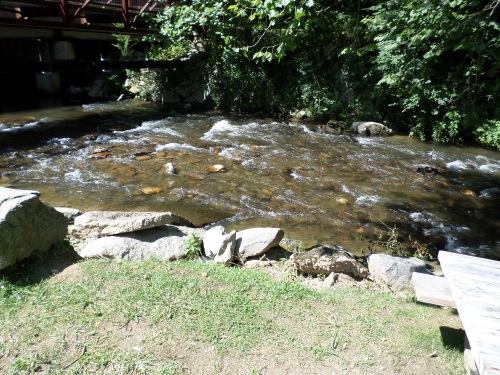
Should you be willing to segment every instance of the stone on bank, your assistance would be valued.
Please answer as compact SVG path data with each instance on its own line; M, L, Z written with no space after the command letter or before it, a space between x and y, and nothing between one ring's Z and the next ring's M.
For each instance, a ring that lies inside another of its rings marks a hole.
M298 273L305 274L321 275L340 274L345 274L359 280L369 276L368 270L364 265L357 261L352 253L338 245L321 245L302 253L294 254L291 259L292 263L296 269Z
M169 225L164 225L153 228L138 231L131 233L127 233L95 239L88 243L79 254L83 258L108 258L118 260L143 261L148 259L155 258L167 261L172 261L180 259L186 255L188 250L185 244L186 239L194 233L202 237L206 231L201 229Z
M67 233L68 220L64 215L53 208L45 205L39 199L40 193L36 191L0 188L0 269L12 266L18 261L28 257L35 251L45 252L54 244L64 239Z
M235 259L236 236L236 231L234 230L227 235L223 226L217 226L208 230L203 237L203 245L206 256L217 263L229 264Z
M388 288L394 292L403 292L412 288L412 278L413 272L430 273L427 269L424 261L420 259L412 257L405 257L386 254L379 254L373 253L368 256L368 266L370 273L377 284Z
M110 211L91 211L79 216L74 220L75 226L71 229L70 234L77 238L89 238L109 236L124 233L128 233L169 224L174 224L186 226L192 226L189 221L179 216L169 212L132 212Z

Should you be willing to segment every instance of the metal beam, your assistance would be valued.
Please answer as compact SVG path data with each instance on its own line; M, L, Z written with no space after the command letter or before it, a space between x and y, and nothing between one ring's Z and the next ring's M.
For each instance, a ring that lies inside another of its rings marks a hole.
M149 68L177 69L187 63L180 61L102 61L98 60L94 61L75 61L77 60L63 61L54 60L50 61L0 61L0 74L18 73L41 72L48 74L60 71L110 71L128 69L135 70Z
M95 25L85 25L74 23L67 24L62 22L56 22L24 19L4 18L0 18L0 26L4 26L26 28L30 28L70 30L85 32L96 32L117 34L138 35L147 35L152 33L152 30L131 28L127 29L109 26Z
M81 12L82 11L93 1L91 0L86 0L76 11L73 16L73 19L77 17L78 17Z
M69 9L68 0L61 0L59 1L60 7L60 11L63 21L63 23L68 24L71 20L70 14L69 13Z

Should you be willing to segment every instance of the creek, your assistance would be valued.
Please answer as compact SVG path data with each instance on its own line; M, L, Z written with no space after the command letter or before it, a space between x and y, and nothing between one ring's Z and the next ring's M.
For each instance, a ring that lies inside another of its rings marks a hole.
M440 145L422 142L405 136L369 137L350 134L328 134L317 132L315 124L212 113L181 115L170 113L158 105L136 101L125 101L0 114L0 186L41 191L41 199L48 205L72 207L82 210L171 211L185 217L198 226L216 223L232 229L266 226L281 227L288 238L301 240L305 247L323 243L338 244L357 254L368 251L368 241L396 228L400 239L409 249L415 241L433 251L443 249L500 260L500 153L477 147ZM164 166L173 163L176 174L169 174ZM211 172L213 165L224 165L224 171Z

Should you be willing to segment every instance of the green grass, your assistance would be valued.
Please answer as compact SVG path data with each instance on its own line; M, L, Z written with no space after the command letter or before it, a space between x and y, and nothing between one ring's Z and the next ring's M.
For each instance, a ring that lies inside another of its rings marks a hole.
M30 374L38 371L49 374L168 374L211 373L244 374L287 373L286 368L303 365L321 372L333 365L341 374L413 372L412 363L418 363L420 373L456 374L461 372L462 354L459 345L444 344L439 330L442 325L460 329L460 320L449 310L431 308L381 291L350 287L339 287L324 291L315 291L296 280L281 279L273 280L265 272L192 261L170 263L154 260L140 263L93 260L78 263L59 275L50 275L54 259L42 258L29 261L16 272L0 277L0 374ZM434 351L438 353L437 359L428 357ZM454 341L464 340L458 334Z

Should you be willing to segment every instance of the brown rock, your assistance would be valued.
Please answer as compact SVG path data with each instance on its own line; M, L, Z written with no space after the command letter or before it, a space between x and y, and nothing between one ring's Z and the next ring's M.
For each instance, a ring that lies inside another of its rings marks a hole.
M164 189L159 187L145 187L141 189L142 192L148 195L161 193L162 191L163 193Z
M210 166L208 167L208 171L211 173L223 172L227 172L227 170L225 166L220 164L215 164L217 165Z
M91 159L103 159L111 155L112 155L112 153L108 151L105 151L101 152L97 152L89 155L88 158Z
M135 160L140 161L148 160L152 159L152 156L148 155L143 155L141 156L137 156Z

